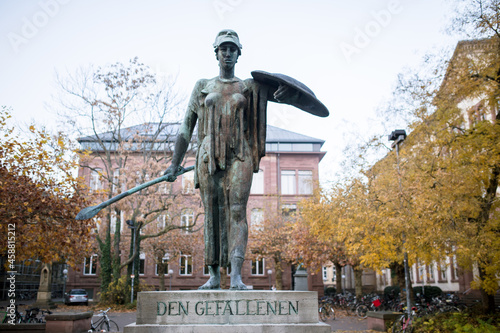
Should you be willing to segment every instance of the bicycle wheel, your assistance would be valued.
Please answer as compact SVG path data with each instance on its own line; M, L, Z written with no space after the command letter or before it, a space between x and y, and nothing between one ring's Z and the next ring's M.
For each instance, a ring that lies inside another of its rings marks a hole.
M104 321L102 321L97 327L97 332L108 332L109 330L109 326L108 322Z
M332 305L328 304L327 303L326 309L327 307L327 315L328 319L336 320L335 319L335 310Z
M403 315L397 319L394 323L392 329L392 333L411 333L412 331L411 321L407 320L406 315Z
M356 312L357 316L361 318L365 318L367 317L368 307L366 305L362 304L356 308Z
M405 319L405 315L402 315L395 321L392 327L392 333L397 333L404 332L403 330Z
M109 330L107 331L112 332L119 332L119 328L117 324L117 323L112 320L109 320Z
M327 319L327 315L326 311L327 312L325 307L323 306L321 306L318 311L319 311L319 317L321 321L325 322Z

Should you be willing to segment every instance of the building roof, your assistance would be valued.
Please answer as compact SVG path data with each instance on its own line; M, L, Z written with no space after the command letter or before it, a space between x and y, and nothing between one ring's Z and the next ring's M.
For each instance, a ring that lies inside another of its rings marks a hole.
M99 134L99 139L106 142L111 142L116 141L120 138L121 140L128 141L137 135L143 138L149 136L153 136L157 134L159 123L146 123L121 129L117 132L105 132ZM165 123L161 125L161 130L155 140L158 141L174 141L180 127L180 123ZM89 142L93 142L97 141L96 135L87 136L78 138L78 143Z
M106 150L114 151L119 149L120 142L130 142L131 144L127 149L133 151L173 151L178 131L180 127L180 123L167 123L163 124L155 123L146 123L125 128L115 132L106 132L101 134L82 137L77 139L83 150L89 150L95 152L103 152L103 145ZM311 153L320 153L324 156L325 152L321 152L321 148L325 141L322 140L279 128L271 125L267 125L266 148L266 152ZM190 149L196 149L197 144L196 129L195 129L190 147ZM158 131L158 126L161 126L161 131ZM133 137L137 137L136 141Z
M131 139L136 135L143 138L149 136L153 137L156 133L159 123L144 123L146 124L137 125L121 129L118 133L110 132L106 132L99 135L100 140L107 142L111 142L115 141L119 138L126 141ZM325 141L315 138L269 125L267 125L267 132L266 143L310 143L323 145ZM174 141L179 130L180 123L166 123L161 125L162 129L155 139L155 141ZM97 138L95 134L90 136L80 137L78 140L79 143L90 142L95 142ZM196 129L193 134L193 137L196 137Z
M267 124L267 132L266 143L317 143L322 144L326 141L315 138L290 131L273 126Z

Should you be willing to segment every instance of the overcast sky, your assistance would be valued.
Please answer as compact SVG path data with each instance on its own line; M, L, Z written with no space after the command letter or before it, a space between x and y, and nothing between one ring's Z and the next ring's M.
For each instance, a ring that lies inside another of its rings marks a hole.
M217 32L227 27L238 32L243 48L235 73L242 79L248 78L252 69L287 74L309 86L330 111L329 118L318 118L291 107L274 104L269 109L269 124L325 140L324 150L328 152L320 165L321 175L327 181L332 175L346 141L356 133L363 136L375 132L376 108L389 99L398 73L420 62L425 53L446 47L451 50L459 39L445 35L444 30L451 10L449 1L440 0L328 0L321 1L273 0L144 0L140 1L112 0L0 0L0 104L12 107L15 120L32 121L55 127L55 117L49 106L56 89L54 72L64 73L89 64L104 65L120 61L125 62L136 56L157 73L177 75L178 88L188 97L197 79L217 76L218 69L212 46Z

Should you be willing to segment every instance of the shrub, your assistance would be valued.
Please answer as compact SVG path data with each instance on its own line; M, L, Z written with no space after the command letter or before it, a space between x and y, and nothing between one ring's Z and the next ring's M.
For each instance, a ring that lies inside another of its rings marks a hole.
M496 333L500 332L500 315L496 314L487 316L483 316L471 315L467 313L440 313L432 316L426 316L421 318L417 318L414 323L414 333L435 332L446 333L450 332L457 333L463 333L467 332L474 333Z
M384 289L384 298L390 297L388 298L394 297L399 295L400 291L400 290L399 286L389 286Z
M423 295L422 294L422 287L413 287L413 294L415 295L420 294L421 296L425 296L426 300L429 300L433 298L433 297L437 297L442 295L442 289L436 286L424 286Z
M120 305L125 303L130 300L131 287L129 283L128 285L126 276L121 276L118 280L110 283L106 292L101 293L100 303L105 304L118 304Z
M326 288L324 292L325 296L334 296L336 293L336 288L334 287L330 287Z
M108 305L121 305L125 304L130 303L131 285L127 280L127 276L121 276L118 281L114 281L109 284L108 291L101 294L100 303ZM136 292L152 290L154 289L150 286L145 284L139 283L139 285L134 291L134 295Z

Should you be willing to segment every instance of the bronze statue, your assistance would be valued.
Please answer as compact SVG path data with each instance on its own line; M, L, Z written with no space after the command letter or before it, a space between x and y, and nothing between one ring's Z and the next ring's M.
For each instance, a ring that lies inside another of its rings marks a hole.
M168 181L173 181L182 170L180 166L188 147L195 126L198 121L198 148L195 167L195 187L199 188L205 211L204 235L205 239L205 261L209 268L210 278L200 289L220 289L220 267L231 266L231 277L230 290L247 290L241 279L241 271L247 245L248 229L246 211L252 180L252 172L258 172L260 159L265 155L266 127L266 109L268 101L291 104L311 113L321 116L327 116L328 112L309 89L299 82L287 76L259 71L252 72L254 79L242 80L234 76L236 64L242 48L237 33L232 30L222 30L217 36L213 45L219 65L219 75L211 79L202 79L197 82L193 90L185 117L177 138L171 165L165 172Z

